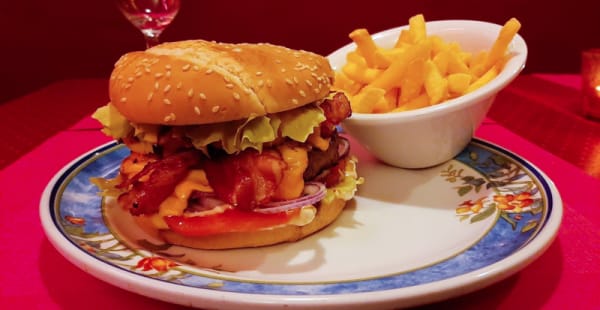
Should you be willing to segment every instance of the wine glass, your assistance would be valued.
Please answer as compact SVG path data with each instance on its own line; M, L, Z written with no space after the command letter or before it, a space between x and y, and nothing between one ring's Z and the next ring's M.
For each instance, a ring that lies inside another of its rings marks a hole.
M159 37L165 28L168 26L178 13L180 6L180 0L116 0L120 10L127 19L137 28L142 32L145 38L147 49L159 43Z

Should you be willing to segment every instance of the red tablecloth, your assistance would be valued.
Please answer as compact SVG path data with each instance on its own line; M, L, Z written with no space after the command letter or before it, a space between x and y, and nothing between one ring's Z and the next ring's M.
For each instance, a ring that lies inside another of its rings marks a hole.
M157 309L179 307L137 295L103 282L72 265L57 252L45 237L39 222L38 210L40 195L50 178L61 168L77 156L109 140L96 130L89 130L99 126L88 117L84 117L81 121L49 138L5 167L0 173L0 206L6 211L0 219L0 257L4 267L0 275L0 303L4 309L55 308L128 308ZM456 307L472 309L488 308L505 309L600 309L600 180L587 174L580 168L549 152L509 130L502 123L489 118L477 132L477 136L506 148L527 159L547 174L557 185L564 202L564 214L563 223L556 240L541 257L516 275L477 292L425 307Z

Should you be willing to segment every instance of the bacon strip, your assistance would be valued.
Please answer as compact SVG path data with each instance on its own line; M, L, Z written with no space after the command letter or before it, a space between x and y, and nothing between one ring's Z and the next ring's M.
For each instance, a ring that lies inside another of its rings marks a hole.
M248 210L252 209L259 205L270 201L275 194L278 186L281 181L286 164L277 151L273 150L269 150L259 153L253 150L246 150L236 155L224 157L204 162L204 168L208 180L210 184L217 196L226 202L238 208Z
M351 116L352 112L350 103L344 93L339 92L334 95L332 99L326 99L321 103L320 107L323 109L326 119L320 126L321 131L321 135L325 138L330 137L335 131L335 126L345 119Z
M125 181L118 186L120 188L130 188L129 191L119 196L118 200L121 205L129 208L131 214L135 215L148 214L152 214L158 212L160 204L163 201L172 193L176 185L184 179L191 167L199 165L200 159L199 153L194 151L189 151L180 153L146 164L145 168L133 177Z

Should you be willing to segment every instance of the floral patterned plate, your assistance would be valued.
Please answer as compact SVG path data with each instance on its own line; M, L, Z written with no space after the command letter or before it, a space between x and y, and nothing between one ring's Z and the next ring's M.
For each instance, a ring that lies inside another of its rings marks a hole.
M467 293L503 279L523 268L543 253L556 236L562 217L562 203L554 184L538 169L518 156L490 143L474 139L463 152L447 163L429 169L409 170L390 167L377 162L361 147L353 143L353 151L359 159L359 174L365 178L365 182L336 222L320 232L301 241L262 248L219 251L194 250L165 244L131 225L131 219L110 200L102 201L88 178L114 175L129 150L114 143L107 144L77 158L56 175L45 190L41 202L41 220L48 238L65 257L85 271L116 286L147 296L174 303L206 308L270 308L315 306L349 308L410 306L427 303Z

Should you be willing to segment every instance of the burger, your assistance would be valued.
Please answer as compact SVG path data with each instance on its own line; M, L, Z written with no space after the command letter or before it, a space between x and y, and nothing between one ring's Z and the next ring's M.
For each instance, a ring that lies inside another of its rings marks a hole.
M285 242L293 242L315 233L335 221L354 194L361 180L356 174L356 159L350 155L348 141L337 133L336 125L351 115L350 105L344 94L330 91L334 74L326 58L313 53L270 44L231 44L191 40L165 43L146 50L127 53L116 62L109 84L110 102L96 111L93 116L103 125L103 132L126 145L131 152L122 162L117 176L111 179L94 179L104 196L112 197L144 230L153 232L167 243L201 249L223 249L265 246Z

